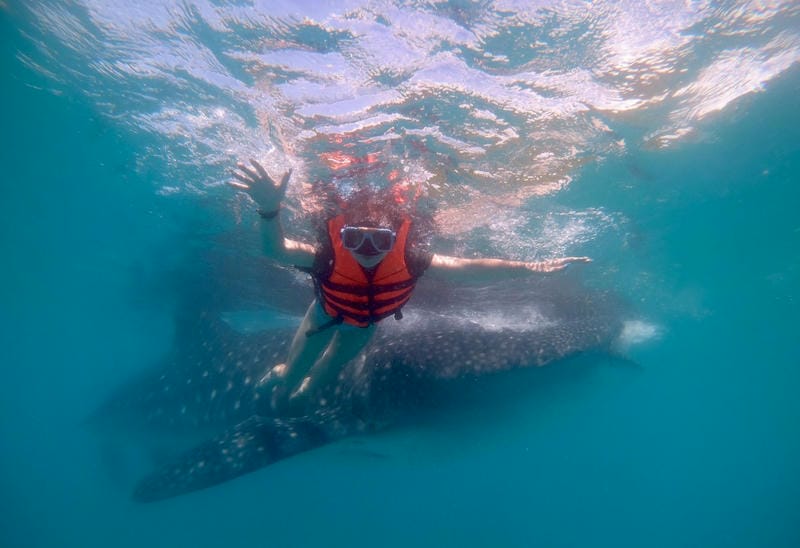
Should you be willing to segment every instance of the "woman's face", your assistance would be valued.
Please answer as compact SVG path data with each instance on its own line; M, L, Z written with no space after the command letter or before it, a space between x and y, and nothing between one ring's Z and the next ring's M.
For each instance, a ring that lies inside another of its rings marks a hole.
M363 254L356 251L350 251L351 254L360 265L365 268L372 268L378 265L385 257L388 253L367 254Z

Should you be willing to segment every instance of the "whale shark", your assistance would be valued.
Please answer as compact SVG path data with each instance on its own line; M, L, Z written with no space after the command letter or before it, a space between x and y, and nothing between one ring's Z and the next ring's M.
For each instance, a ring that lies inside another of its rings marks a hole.
M377 325L373 338L358 356L343 367L337 379L320 393L319 400L304 416L283 416L271 410L257 384L270 368L283 361L295 330L297 309L274 314L221 310L218 304L189 299L176 316L174 344L159 363L113 392L91 418L91 422L119 433L137 433L145 438L168 437L175 447L133 488L134 501L151 502L185 494L232 480L279 461L348 437L384 430L424 409L424 399L451 386L458 392L459 382L522 368L539 367L592 349L606 350L621 329L620 306L611 295L587 289L567 274L524 277L513 281L448 283L432 278L422 278L400 321L384 320ZM286 327L273 320L282 313L288 318Z

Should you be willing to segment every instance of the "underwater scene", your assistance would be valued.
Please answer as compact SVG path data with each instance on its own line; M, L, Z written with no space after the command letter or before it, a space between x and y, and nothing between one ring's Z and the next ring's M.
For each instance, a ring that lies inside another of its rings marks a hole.
M800 547L800 4L790 0L663 1L269 0L0 0L2 35L2 198L0 202L0 547L255 546Z

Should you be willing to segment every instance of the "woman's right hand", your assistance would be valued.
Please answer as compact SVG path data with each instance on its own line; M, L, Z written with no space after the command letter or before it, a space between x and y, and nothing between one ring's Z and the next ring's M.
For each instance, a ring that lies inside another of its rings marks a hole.
M285 194L292 171L291 169L284 174L279 183L275 182L258 162L251 159L252 169L243 163L237 163L238 170L233 170L232 174L239 182L230 180L229 184L248 193L262 211L268 212L277 211Z

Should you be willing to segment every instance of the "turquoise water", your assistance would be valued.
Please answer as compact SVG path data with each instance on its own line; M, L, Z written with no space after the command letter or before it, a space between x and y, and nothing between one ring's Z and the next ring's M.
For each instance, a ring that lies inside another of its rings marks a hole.
M67 49L47 71L34 71L19 53L38 59L34 43L42 31L29 12L13 6L3 14L3 198L0 202L2 229L0 428L0 545L11 546L465 545L471 546L800 546L800 347L796 320L800 287L800 189L800 78L792 39L777 43L764 67L777 65L781 53L794 57L785 68L709 115L689 122L698 130L663 147L655 134L666 125L658 108L600 114L613 135L596 137L587 119L564 114L564 104L547 106L554 136L541 147L561 159L552 177L510 179L502 197L527 189L510 214L534 220L496 228L503 237L485 237L485 226L462 227L448 216L440 245L451 250L520 256L528 252L519 242L533 242L534 254L585 253L596 260L584 273L588 284L616 290L656 334L626 350L634 368L603 357L586 357L493 394L494 404L445 414L432 421L304 454L222 486L153 505L137 505L129 500L130 486L108 469L97 440L81 423L113 388L156 361L171 345L173 285L164 277L190 250L212 245L236 224L233 201L219 183L231 159L258 153L258 139L242 132L242 149L235 146L236 123L210 133L195 119L198 141L190 140L191 126L170 134L165 110L180 104L196 116L211 103L226 106L260 137L264 116L246 113L247 94L216 98L209 83L181 88L153 76L146 91L121 77L85 79L83 51ZM477 161L445 138L422 140L428 150L410 160L422 173L449 154L461 158L464 179L433 173L431 180L443 186L440 207L471 216L469 196L492 194L486 182L472 172L501 165L521 173L534 155L523 144L491 149ZM450 88L452 95L411 99L403 116L437 114L444 133L469 145L484 145L489 137L456 132L458 104L488 99ZM297 141L291 162L308 164L328 144L293 133L286 112L273 109L270 134ZM732 51L759 36L720 37L711 27L687 66L698 82L711 52ZM485 47L520 54L519 33L537 31L523 26ZM508 102L481 103L491 115L514 113L521 128L532 127ZM202 42L217 52L233 47L229 41L215 49L217 34L190 17ZM156 95L162 84L164 109L136 101L134 92ZM447 17L467 26L470 10L453 2ZM566 36L563 43L579 64L592 59ZM133 128L151 113L164 125L144 133ZM410 151L416 129L410 121L397 149ZM383 13L401 29L403 7ZM388 89L401 89L400 76L381 75ZM573 143L584 143L591 153L567 157ZM262 149L292 150L276 137ZM325 125L307 113L304 129ZM296 91L298 104L311 99L311 90ZM555 192L537 191L568 176ZM664 90L686 85L666 82Z

